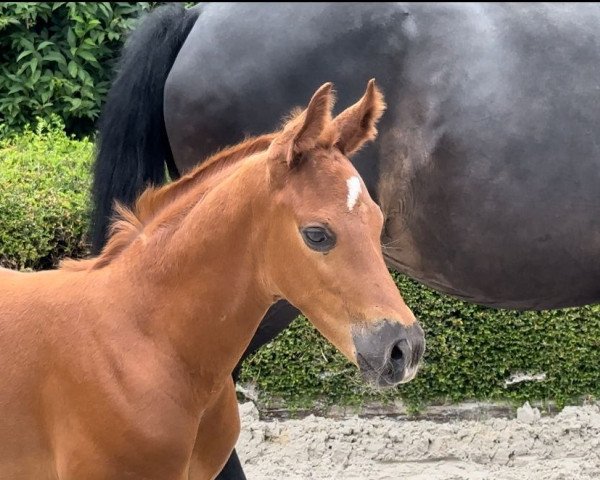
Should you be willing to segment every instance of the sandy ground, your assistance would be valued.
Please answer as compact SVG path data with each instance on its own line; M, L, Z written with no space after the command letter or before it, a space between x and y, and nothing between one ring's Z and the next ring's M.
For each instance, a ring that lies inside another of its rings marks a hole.
M242 430L237 447L249 480L283 479L288 480L322 479L367 480L399 479L408 480L600 480L600 406L567 407L556 416L540 418L538 411L527 406L521 409L516 419L497 418L481 421L459 420L441 423L423 420L400 420L392 418L360 418L356 416L340 420L310 416L301 420L261 421L253 403L240 404Z

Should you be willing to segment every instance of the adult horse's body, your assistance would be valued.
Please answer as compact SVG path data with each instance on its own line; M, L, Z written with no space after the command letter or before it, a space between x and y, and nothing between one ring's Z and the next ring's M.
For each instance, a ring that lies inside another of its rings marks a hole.
M162 182L165 161L173 175L190 169L202 156L246 135L269 130L290 103L299 103L317 85L332 78L343 95L357 95L367 78L375 75L386 93L389 107L381 123L378 144L352 160L386 217L383 239L387 264L441 291L484 305L525 309L555 308L597 302L600 298L600 14L600 5L544 4L385 4L208 4L186 12L172 8L155 13L134 33L122 59L120 72L107 101L100 133L100 145L95 178L95 247L103 244L105 223L114 197L129 203L146 181ZM294 318L295 310L279 305L279 310L271 310L250 347L249 352L269 340Z
M172 24L188 23L189 35L157 18L172 45L173 68L162 58L166 81L164 111L169 143L177 171L185 171L206 154L246 135L270 130L289 104L300 103L315 86L332 78L346 99L359 93L365 80L375 75L388 96L389 109L381 124L378 147L366 151L354 162L387 217L384 239L388 264L437 289L477 303L501 307L550 308L591 303L600 299L600 63L600 5L538 4L402 4L302 5L210 4L185 16L171 11ZM155 31L132 47L132 65L120 75L123 91L142 73L157 84L151 93L139 82L137 91L115 92L110 100L119 100L124 113L152 116L152 131L143 131L147 142L164 135L160 115L162 101L146 112L150 94L159 102L164 80L148 67L162 52ZM107 154L123 164L128 153L113 137L128 126L107 114L101 135ZM159 173L169 155L162 144L153 151ZM117 168L112 183L132 181L124 175ZM130 147L141 150L148 145L129 137ZM102 188L119 188L100 178ZM99 201L110 205L110 194ZM256 116L258 105L267 107Z
M66 263L59 271L26 273L0 269L0 477L4 480L123 480L212 480L229 458L239 431L236 395L231 373L271 303L282 297L297 305L324 335L358 366L369 382L381 387L412 379L424 347L422 332L389 275L379 245L384 218L347 157L376 135L375 125L385 106L372 81L362 99L333 120L330 113L333 101L330 83L317 90L306 110L289 120L281 131L249 140L218 154L175 183L143 193L132 212L122 208L105 249L97 258ZM242 249L237 242L238 234L247 240ZM379 288L364 289L371 282Z

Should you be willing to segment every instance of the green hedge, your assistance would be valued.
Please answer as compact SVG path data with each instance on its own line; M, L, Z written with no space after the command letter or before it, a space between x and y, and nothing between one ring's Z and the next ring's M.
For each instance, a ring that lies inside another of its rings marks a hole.
M256 383L264 396L281 397L291 404L308 404L317 398L336 403L359 403L366 399L402 399L411 406L438 401L458 401L470 399L525 400L553 400L561 403L587 396L600 397L600 306L537 313L488 309L459 301L436 293L410 280L396 276L404 298L423 323L427 337L427 350L424 366L414 382L380 393L365 387L353 366L349 364L304 320L298 320L276 340L247 361L242 373L242 381ZM41 123L35 130L28 129L24 135L0 143L0 259L5 266L44 268L55 264L60 255L85 252L84 235L88 205L89 169L92 147L88 140L78 141L65 137L58 124ZM505 388L504 381L516 372L547 374L545 381L520 383Z
M50 122L40 120L35 129L27 127L22 135L0 141L0 265L7 267L40 269L55 266L61 256L81 255L85 250L83 237L87 227L88 192L90 187L90 167L94 146L87 138L79 141L65 136L62 123L55 115Z
M110 87L115 59L119 53L126 33L132 29L138 16L152 7L153 3L145 2L130 3L125 2L1 2L0 7L0 126L0 135L19 129L38 116L46 116L50 112L59 114L70 130L91 133L94 120L98 117L101 102Z

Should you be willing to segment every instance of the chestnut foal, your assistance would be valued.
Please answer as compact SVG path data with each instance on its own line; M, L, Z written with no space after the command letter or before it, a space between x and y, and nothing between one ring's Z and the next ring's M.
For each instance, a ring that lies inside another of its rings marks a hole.
M376 135L375 125L385 109L382 96L371 80L364 97L333 120L331 116L333 97L331 84L325 84L315 93L306 110L291 118L280 132L248 140L220 153L178 181L158 189L149 189L139 198L134 213L121 207L106 248L97 258L66 262L59 270L35 273L0 272L0 478L69 480L120 479L211 479L218 473L232 451L240 428L231 373L270 305L283 297L299 308L350 361L358 364L368 381L383 387L412 379L424 348L423 332L402 299L385 266L379 244L383 217L347 157Z

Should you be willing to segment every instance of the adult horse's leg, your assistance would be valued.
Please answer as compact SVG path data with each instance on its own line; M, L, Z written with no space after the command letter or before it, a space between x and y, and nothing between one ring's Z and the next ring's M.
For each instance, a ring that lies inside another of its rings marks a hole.
M245 475L240 461L238 457L235 448L231 454L227 462L217 477L215 477L215 480L247 480Z
M259 348L273 340L280 333L299 315L300 311L286 301L282 300L271 307L263 319L257 331L251 341L243 356L233 372L234 380L238 380L240 368L244 360L250 355L256 352Z

